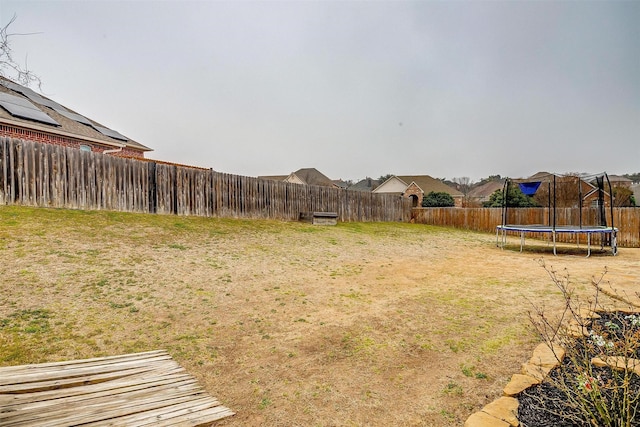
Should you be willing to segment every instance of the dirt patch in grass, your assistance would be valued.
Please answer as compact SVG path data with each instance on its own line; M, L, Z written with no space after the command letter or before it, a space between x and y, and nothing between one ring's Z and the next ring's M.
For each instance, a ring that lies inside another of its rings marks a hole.
M238 414L218 424L222 426L339 426L374 425L439 426L460 425L468 415L500 395L503 387L537 343L526 315L533 302L553 311L562 301L546 273L538 264L541 252L497 249L494 236L411 224L340 224L335 228L296 223L195 218L3 207L0 211L0 362L2 366L102 356L164 348L211 393ZM587 259L582 251L554 257L541 245L542 257L557 269L567 269L580 290L588 293L590 278L608 268L607 279L633 289L639 282L636 274L640 249L621 249L618 257L597 253Z

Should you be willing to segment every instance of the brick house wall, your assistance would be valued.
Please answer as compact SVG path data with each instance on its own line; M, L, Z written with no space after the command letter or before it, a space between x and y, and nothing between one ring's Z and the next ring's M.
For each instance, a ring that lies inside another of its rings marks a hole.
M5 136L20 139L69 147L77 148L79 149L81 145L85 145L91 147L91 151L98 152L102 152L109 150L118 149L114 146L102 145L98 143L75 138L47 133L4 124L0 124L0 136ZM116 156L133 157L140 158L144 157L144 152L124 147L121 151L111 154Z
M414 182L407 187L407 188L403 194L403 197L408 198L413 200L413 207L418 207L422 206L422 201L425 194L423 190L418 186ZM463 206L463 197L456 196L452 196L454 200L454 206L459 208ZM415 203L417 199L417 204Z
M422 202L424 195L424 191L414 183L411 183L403 193L403 197L410 199L412 199L412 207L418 207L422 206Z

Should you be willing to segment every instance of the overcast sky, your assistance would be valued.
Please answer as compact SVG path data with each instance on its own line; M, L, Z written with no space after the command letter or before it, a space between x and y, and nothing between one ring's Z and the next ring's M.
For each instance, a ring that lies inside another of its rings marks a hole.
M440 178L471 177L474 181L493 174L520 178L542 170L553 172L625 173L640 172L640 1L202 1L0 1L0 19L3 25L17 14L11 32L36 34L13 37L14 56L42 78L44 95L155 150L146 157L201 166L239 175L284 175L303 167L314 167L331 178L358 179L368 176L425 174Z

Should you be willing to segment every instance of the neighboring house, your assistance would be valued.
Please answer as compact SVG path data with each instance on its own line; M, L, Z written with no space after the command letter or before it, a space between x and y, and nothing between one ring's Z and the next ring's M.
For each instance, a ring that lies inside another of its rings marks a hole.
M52 100L37 93L31 89L17 84L5 78L0 77L0 136L5 136L45 143L72 147L87 151L92 151L121 156L143 158L145 153L153 150L123 135L71 110Z
M549 194L553 197L553 185L555 175L555 199L556 207L578 207L580 203L580 196L582 196L582 206L586 207L591 206L598 206L599 192L595 179L593 182L588 182L576 176L566 176L558 175L546 172L539 172L527 178L515 180L519 183L529 183L540 182L540 185L534 197L541 206L549 206ZM604 204L609 205L609 194L606 190L606 185L605 183L604 194Z
M492 194L493 194L498 190L503 191L505 179L501 179L499 180L495 180L489 181L477 186L473 187L469 192L467 197L471 206L482 206L482 204L489 201Z
M269 181L284 181L290 175L262 175L257 178L259 179L265 179Z
M618 187L630 189L633 183L633 181L623 176L615 175L608 175L609 181L611 184L612 188L614 187Z
M287 178L290 175L271 175L267 176L259 176L256 178L260 179L274 181L284 182Z
M288 175L268 176L260 176L257 178L262 179L281 181L304 185L310 185L323 186L335 188L341 188L329 178L314 168L302 168Z
M634 190L634 184L632 180L623 176L615 175L608 175L609 181L614 194L615 206L633 206L629 197L633 196L633 200L638 203L637 191ZM608 185L605 180L605 188L608 189Z
M342 189L346 189L349 187L349 183L340 179L336 180L332 180L332 181L337 187Z
M411 199L414 207L421 206L423 197L431 192L442 192L450 194L453 197L456 207L462 207L464 196L460 191L447 185L442 182L427 175L418 175L416 176L392 176L372 191L375 193L395 193L403 197Z
M358 191L371 192L380 185L380 181L368 177L348 187L348 190L354 191Z
M640 184L633 184L631 187L632 192L633 190L634 198L638 207L640 207Z

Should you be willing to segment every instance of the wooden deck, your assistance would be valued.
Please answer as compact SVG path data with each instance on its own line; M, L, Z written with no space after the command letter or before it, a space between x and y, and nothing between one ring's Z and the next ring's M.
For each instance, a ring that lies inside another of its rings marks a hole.
M91 359L8 367L0 367L0 426L140 426L209 426L219 419L233 415L233 412L203 390L192 377L163 350L142 353Z

